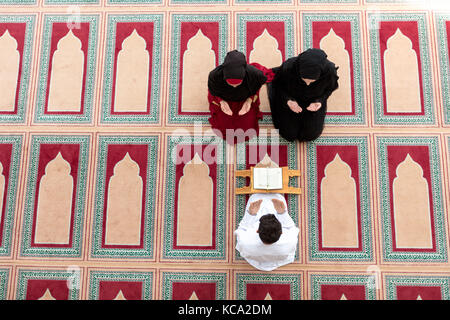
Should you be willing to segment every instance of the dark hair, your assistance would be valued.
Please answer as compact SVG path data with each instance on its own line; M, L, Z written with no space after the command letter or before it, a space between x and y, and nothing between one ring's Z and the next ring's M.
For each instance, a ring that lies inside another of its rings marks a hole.
M266 214L261 217L259 226L258 230L259 236L261 240L264 244L271 244L276 242L280 238L282 231L281 224L274 214Z

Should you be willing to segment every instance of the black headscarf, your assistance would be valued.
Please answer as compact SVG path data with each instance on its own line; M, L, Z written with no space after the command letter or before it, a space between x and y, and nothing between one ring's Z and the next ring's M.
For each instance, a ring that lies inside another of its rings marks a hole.
M296 100L302 108L308 107L311 102L324 102L338 86L337 80L338 80L335 64L328 60L325 52L320 49L308 49L296 57L291 58L287 60L279 67L272 69L275 73L275 77L272 83L273 86L278 88L285 94L282 98L284 104L288 99ZM308 85L301 78L317 80Z
M263 84L267 81L267 77L259 69L247 64L246 59L244 54L236 50L227 53L223 63L211 71L208 78L208 88L211 94L219 97L227 101L244 101L249 97L255 95ZM237 87L233 87L226 82L226 79L243 79L242 83Z

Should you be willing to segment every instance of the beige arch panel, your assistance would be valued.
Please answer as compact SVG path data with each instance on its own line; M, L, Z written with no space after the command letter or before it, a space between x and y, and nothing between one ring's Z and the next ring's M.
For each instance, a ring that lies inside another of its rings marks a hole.
M416 53L412 48L412 41L402 33L400 29L397 29L394 35L387 40L387 49L384 54L385 81L386 101L386 107L388 112L402 113L421 112L420 86L419 75L419 67Z
M144 38L139 35L135 28L129 37L125 39L122 44L122 48L118 54L117 63L117 69L115 87L115 93L114 112L146 112L148 101L148 87L150 67L150 57L146 47L146 42Z
M258 163L255 166L255 167L260 168L278 168L279 166L278 164L271 159L267 153L266 153L262 160Z
M178 197L177 234L177 241L176 245L195 246L208 246L212 245L213 216L213 182L209 174L209 168L207 164L203 162L197 153L196 153L193 159L185 165L182 176L179 182Z
M20 58L20 54L17 48L18 44L15 38L11 36L7 29L0 38L0 111L5 112L9 112L14 111L15 107L16 92L18 81Z
M429 203L429 188L427 180L423 176L423 170L419 164L413 160L409 154L408 154L403 162L399 164L396 170L396 177L393 182L393 198L396 246L399 248L432 248L432 238L431 219Z
M108 188L108 192L106 220L105 244L110 245L139 245L141 241L141 226L142 210L143 182L139 174L140 169L138 164L127 153L122 160L117 163L114 168L114 175L111 177Z
M194 37L190 38L187 44L187 49L184 53L183 58L182 87L182 93L181 110L185 112L209 112L209 105L207 97L208 93L208 85L207 87L209 72L216 67L216 60L215 53L212 49L212 41L202 33L200 28Z
M55 300L57 299L53 297L48 287L42 297L41 297L36 300Z
M124 295L122 291L123 290L119 290L118 294L116 296L113 300L127 300Z
M199 300L199 299L195 291L193 291L189 299L187 300Z
M249 55L249 62L251 63L255 62L260 64L268 68L276 67L282 64L282 54L279 49L279 45L277 39L271 35L265 28L261 35L256 38L253 43L253 48ZM267 89L267 85L263 85L260 90L260 110L263 112L270 112L270 106L268 98Z
M321 204L322 232L322 243L323 247L331 247L354 248L359 246L358 235L357 195L356 184L354 180L351 176L351 168L340 157L337 153L335 157L325 168L325 176L321 182Z
M331 28L328 34L320 40L320 48L326 52L330 61L332 61L340 68L336 71L339 77L339 88L332 93L327 102L328 110L330 112L352 112L351 85L351 81L350 58L345 46L344 40L336 34L334 30Z
M81 99L83 82L84 62L84 55L81 49L82 45L80 39L75 36L71 29L64 37L59 40L57 47L52 59L52 66L49 91L48 111L57 112L81 112Z
M39 186L39 191L37 207L35 238L35 243L50 244L68 244L70 239L70 227L74 186L73 177L70 175L71 169L70 165L62 156L60 152L56 157L47 164L44 175L41 179Z

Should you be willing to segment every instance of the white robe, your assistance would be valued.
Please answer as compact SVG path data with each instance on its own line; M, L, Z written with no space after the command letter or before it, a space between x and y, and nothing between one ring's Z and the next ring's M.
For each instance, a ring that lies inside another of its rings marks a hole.
M288 213L286 199L280 194L253 194L248 200L244 216L239 224L238 229L234 232L236 236L236 249L247 262L254 267L260 270L267 271L271 271L279 267L294 262L298 241L298 236L299 230ZM278 241L270 245L264 244L261 240L257 231L259 227L259 220L263 215L273 213L280 222L282 226L282 233ZM277 213L271 199L275 199L283 200L286 210L282 215ZM263 200L256 215L250 215L249 210L250 204L263 198Z

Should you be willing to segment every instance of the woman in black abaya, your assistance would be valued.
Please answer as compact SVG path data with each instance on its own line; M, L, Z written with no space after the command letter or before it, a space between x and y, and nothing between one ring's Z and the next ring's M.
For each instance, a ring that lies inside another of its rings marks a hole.
M320 136L323 130L324 122L327 106L327 100L331 93L338 88L338 78L335 65L327 59L326 53L320 49L309 49L295 57L291 58L285 61L281 66L272 69L275 74L273 81L268 84L268 93L274 126L278 129L281 136L289 141L299 140L300 141L310 141L314 140Z

